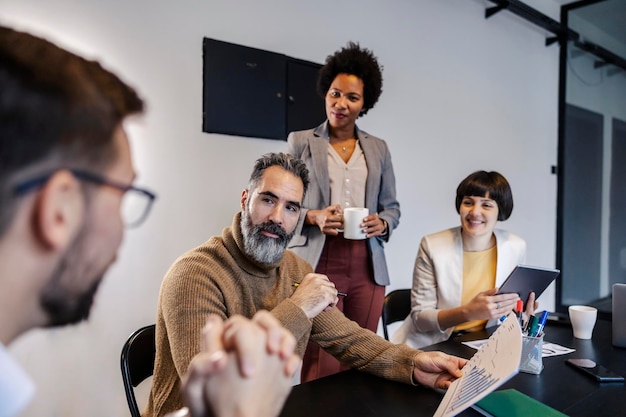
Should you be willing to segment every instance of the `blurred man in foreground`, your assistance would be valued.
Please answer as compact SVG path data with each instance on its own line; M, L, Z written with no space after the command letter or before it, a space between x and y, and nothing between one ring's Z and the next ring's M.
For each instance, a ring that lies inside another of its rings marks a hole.
M15 416L24 409L34 394L34 384L5 348L29 329L75 323L87 318L97 289L106 271L115 259L126 226L137 226L146 218L155 196L152 192L134 186L135 173L123 121L129 116L143 112L143 103L134 90L96 62L86 60L42 39L0 26L0 417ZM251 319L236 316L226 322L210 316L203 337L206 346L195 359L186 378L184 394L192 416L230 417L240 404L223 398L223 390L242 396L254 390L258 395L248 397L246 407L255 407L258 416L275 417L290 389L290 381L299 360L294 354L295 339L267 313L260 312ZM265 375L274 375L278 383L273 386L266 383Z

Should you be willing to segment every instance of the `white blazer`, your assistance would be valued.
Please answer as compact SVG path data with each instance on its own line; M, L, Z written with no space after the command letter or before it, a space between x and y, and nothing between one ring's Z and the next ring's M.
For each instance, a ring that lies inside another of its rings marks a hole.
M462 298L463 247L460 226L423 237L420 246L415 263L411 296L411 312L390 339L395 343L405 343L414 348L419 348L447 340L455 327L440 329L437 317L439 311L460 306ZM526 251L526 242L518 236L503 230L494 229L497 248L496 286L500 286L516 265L525 263ZM496 324L494 320L487 325Z

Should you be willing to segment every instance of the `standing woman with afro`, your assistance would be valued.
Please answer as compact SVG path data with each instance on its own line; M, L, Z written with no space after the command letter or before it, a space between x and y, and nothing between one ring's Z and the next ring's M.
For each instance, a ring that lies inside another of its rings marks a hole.
M303 160L309 169L311 184L305 197L299 223L288 247L313 265L317 273L325 274L346 297L340 296L337 306L348 318L376 333L385 295L385 286L390 283L383 246L399 223L400 210L396 195L395 178L389 150L385 141L359 129L355 121L374 107L382 91L382 69L372 51L360 47L357 43L349 42L346 46L328 57L324 66L320 69L317 86L319 94L324 97L327 120L314 129L289 133L287 152ZM310 342L304 357L301 378L303 382L336 373L346 368L317 344ZM364 240L350 240L343 237L343 210L349 207L367 207L370 213L362 221L361 226L368 237Z

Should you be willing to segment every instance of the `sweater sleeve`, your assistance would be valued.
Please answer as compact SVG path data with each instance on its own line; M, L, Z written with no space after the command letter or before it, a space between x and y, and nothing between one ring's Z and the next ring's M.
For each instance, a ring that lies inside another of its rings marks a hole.
M414 367L414 358L420 351L403 344L393 344L367 329L362 328L355 322L347 319L338 309L334 308L329 311L320 313L313 321L313 327L311 339L318 343L321 347L341 361L356 369L363 371L388 379L408 384L415 384L412 378Z
M309 338L311 332L312 324L302 309L295 304L288 298L276 306L271 312L287 330L291 332L295 338L297 343L296 351L299 356L303 357Z
M176 261L165 275L161 288L160 301L160 306L166 331L171 356L179 378L185 374L193 356L199 352L201 331L209 314L216 314L223 319L227 318L221 289L216 286L214 281L207 279L205 267L199 262L191 257L185 257Z
M281 300L270 312L278 319L280 323L294 335L297 343L296 351L300 357L303 357L311 332L312 326L312 322L306 315L302 309L289 298L293 291L292 284L294 281L299 282L308 274L313 272L313 267L307 262L290 251L286 251L280 267L279 279L285 287L289 288L288 292L282 293Z

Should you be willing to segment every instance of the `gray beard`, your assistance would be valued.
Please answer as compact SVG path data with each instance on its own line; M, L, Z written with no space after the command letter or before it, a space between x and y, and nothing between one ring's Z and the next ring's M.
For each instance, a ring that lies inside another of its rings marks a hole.
M267 222L256 225L253 225L247 209L243 209L241 217L240 225L243 237L244 249L246 254L258 263L271 265L279 262L282 258L289 242L295 233L295 229L292 233L288 234L278 225L272 222ZM278 238L268 238L261 233L265 230L278 235Z

